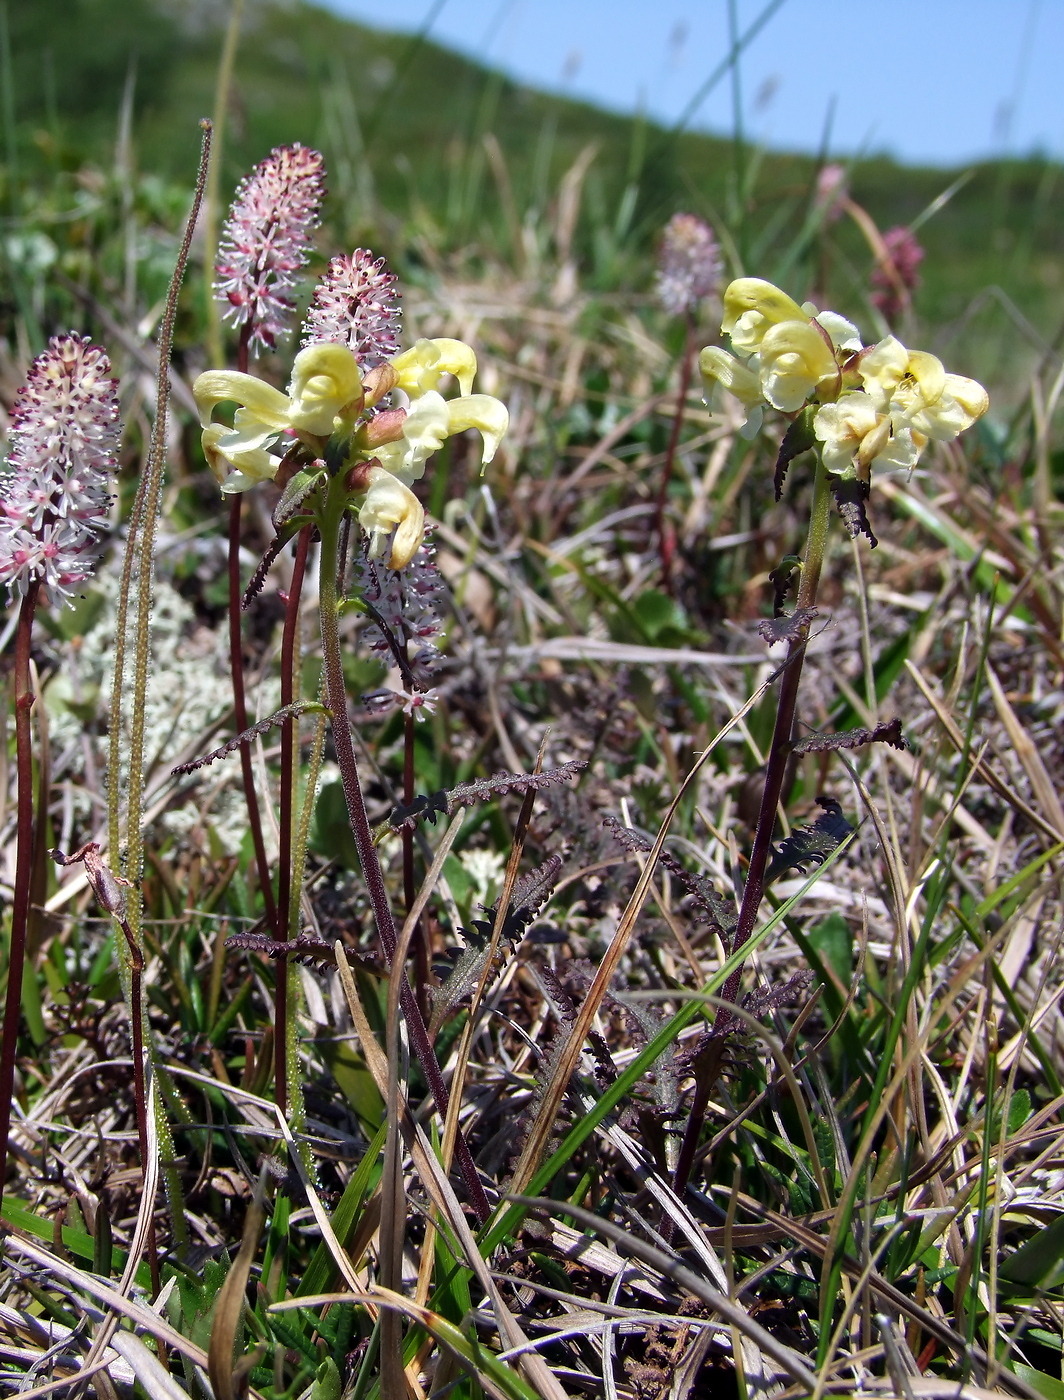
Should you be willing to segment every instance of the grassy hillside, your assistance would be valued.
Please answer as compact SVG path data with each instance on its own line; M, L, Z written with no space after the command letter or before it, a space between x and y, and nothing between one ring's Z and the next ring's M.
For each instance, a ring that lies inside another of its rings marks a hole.
M848 219L825 233L810 219L805 240L791 236L808 216L816 163L807 157L735 149L730 141L668 130L532 91L427 41L370 30L310 5L255 2L246 7L228 101L220 187L224 190L275 143L299 140L322 148L332 174L332 214L340 241L369 239L400 264L427 238L436 254L520 258L576 161L589 161L586 177L571 187L581 195L574 244L588 285L603 291L647 285L639 264L667 216L687 207L733 230L735 267L752 266L827 293L856 312L872 259L866 242ZM9 21L14 62L13 100L6 116L6 183L9 199L17 185L111 162L127 84L135 82L134 152L141 170L187 185L194 164L198 117L212 112L228 6L208 0L162 5L136 0L115 17L102 0L43 0L15 8ZM854 166L850 190L881 228L920 220L950 188L953 196L919 227L927 252L917 312L938 327L946 350L951 329L974 320L988 335L984 375L1005 372L1020 348L1026 361L1056 336L1064 311L1057 233L1052 215L1061 167L1043 160L988 164L960 171L903 168L884 158ZM831 267L830 286L817 288L819 269ZM776 266L783 243L790 249L784 266Z

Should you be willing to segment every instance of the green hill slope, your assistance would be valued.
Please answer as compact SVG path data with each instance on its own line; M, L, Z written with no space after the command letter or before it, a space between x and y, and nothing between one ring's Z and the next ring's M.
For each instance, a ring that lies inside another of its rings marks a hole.
M818 262L834 268L829 294L842 305L852 304L866 283L872 255L856 227L846 219L824 234L809 214L816 163L808 157L735 150L731 141L669 131L525 88L427 41L370 30L303 2L254 0L245 7L227 108L221 186L223 190L274 144L300 139L326 153L339 239L369 238L392 255L430 244L442 256L460 249L508 257L556 197L565 173L587 152L575 248L590 286L647 285L635 272L663 221L678 208L691 208L731 231L733 265L816 287ZM9 9L10 95L5 114L6 191L89 163L110 164L127 83L134 92L135 158L141 169L187 185L194 165L198 119L212 110L229 6L210 0L157 4L150 0L38 0ZM851 192L881 228L917 220L952 186L956 191L918 230L927 252L917 311L938 328L1009 325L1034 355L1056 337L1064 305L1055 211L1062 169L1043 160L979 165L968 172L910 169L876 158L851 170ZM818 259L818 239L832 239L832 258Z

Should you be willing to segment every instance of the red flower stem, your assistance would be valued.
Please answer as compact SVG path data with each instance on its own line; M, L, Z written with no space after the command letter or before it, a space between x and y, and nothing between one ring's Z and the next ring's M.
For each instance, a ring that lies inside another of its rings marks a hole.
M324 505L318 515L321 549L319 597L326 702L332 716L331 723L335 752L355 844L383 949L390 962L396 955L397 935L383 873L364 802L347 709L338 623L338 589L340 524L347 507L347 486L342 476L333 479ZM404 975L400 980L400 1005L406 1020L411 1047L422 1069L441 1117L446 1118L450 1098L412 987ZM456 1154L470 1204L481 1223L487 1220L490 1209L464 1134L459 1130L456 1140Z
M7 982L0 1060L0 1206L6 1177L18 1033L20 1018L34 849L34 828L31 723L31 711L34 701L30 672L32 624L40 589L40 580L31 580L21 605L15 640L14 675L17 781L17 823L16 866L13 894Z
M790 644L783 670L759 813L735 935L730 952L743 948L751 937L764 894L765 876L772 847L772 838L791 751L798 695L811 623L808 617L800 626ZM830 502L828 475L818 456L806 548L796 606L798 613L814 608L826 544ZM707 1079L697 1081L674 1176L674 1189L679 1196L685 1188L695 1161L697 1146L713 1085ZM739 996L744 964L740 964L727 979L721 992L721 1001L734 1004ZM725 1005L718 1010L713 1025L713 1037L723 1037L731 1028L735 1020Z
M229 647L234 709L234 724L237 735L249 728L245 692L241 616L242 587L240 577L239 556L241 529L241 493L233 493L230 502L228 542L229 616ZM272 886L272 875L267 858L254 779L252 748L250 744L241 744L239 748L243 788L260 887L268 921L275 938L282 938L282 926Z

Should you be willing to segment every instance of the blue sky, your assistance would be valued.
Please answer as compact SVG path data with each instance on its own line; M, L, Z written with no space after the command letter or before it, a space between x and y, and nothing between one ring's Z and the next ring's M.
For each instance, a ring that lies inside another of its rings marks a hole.
M857 0L733 0L740 34L764 21L742 52L739 103L747 136L776 148L816 151L829 128L833 156L887 152L907 162L950 166L986 155L1044 153L1064 158L1064 0L904 0L891 4ZM589 100L623 113L641 109L671 126L697 101L691 126L723 133L732 131L735 95L727 73L700 101L698 96L729 51L728 0L386 0L316 0L374 27L415 32L426 25L433 40L503 69L523 82Z

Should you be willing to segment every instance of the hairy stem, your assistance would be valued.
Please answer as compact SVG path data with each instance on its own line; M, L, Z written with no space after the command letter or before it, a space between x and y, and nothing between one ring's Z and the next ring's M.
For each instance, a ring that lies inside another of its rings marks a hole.
M281 731L281 769L279 811L278 906L280 912L275 935L280 942L287 942L292 933L291 918L293 873L292 852L294 790L294 762L297 718L291 715L284 721ZM301 530L298 536L282 641L281 668L281 707L294 704L296 684L295 668L298 633L298 615L312 528L309 524ZM283 953L276 962L274 1033L275 1073L275 1092L278 1106L284 1114L289 1104L288 959Z

